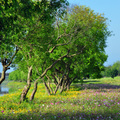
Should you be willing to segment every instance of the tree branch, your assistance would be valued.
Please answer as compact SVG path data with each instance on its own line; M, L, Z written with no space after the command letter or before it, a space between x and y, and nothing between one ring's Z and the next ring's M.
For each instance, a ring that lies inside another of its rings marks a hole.
M81 54L86 46L86 44L81 50L80 52L67 56L68 57L73 57L77 55Z
M6 66L6 67L10 66L10 65L12 62L14 58L18 51L18 48L16 46L16 50L12 57L10 61Z

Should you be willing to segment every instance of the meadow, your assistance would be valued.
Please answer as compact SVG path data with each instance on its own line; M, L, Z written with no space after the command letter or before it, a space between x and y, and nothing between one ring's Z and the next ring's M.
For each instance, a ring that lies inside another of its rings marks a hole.
M35 98L31 103L29 100L30 95L33 89L33 84L27 96L28 99L19 105L19 100L22 89L25 84L26 83L16 82L9 82L8 85L10 88L9 94L0 97L0 120L52 120L120 120L120 77L115 77L113 80L112 78L92 79L84 80L84 83L82 87L80 83L76 83L72 84L70 91L66 91L61 94L59 92L55 95L48 96L42 83L41 82L38 86L38 90L35 96Z

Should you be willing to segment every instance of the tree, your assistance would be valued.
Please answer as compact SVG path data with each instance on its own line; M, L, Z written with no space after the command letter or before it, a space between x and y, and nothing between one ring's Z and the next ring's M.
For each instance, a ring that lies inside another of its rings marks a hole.
M18 3L17 1L13 1L15 2L8 0L1 0L0 3L0 61L2 64L3 68L2 75L0 79L0 85L5 79L5 73L9 68L10 70L10 66L15 57L15 55L16 55L18 51L18 47L16 46L15 45L12 40L13 35L17 34L15 32L15 31L17 27L16 23L15 23L17 19L17 15L18 15L16 12L17 7Z
M115 62L112 66L112 68L117 70L118 72L119 77L120 75L120 61Z
M120 75L120 61L115 62L112 66L108 66L104 68L106 69L102 72L102 76L106 77L110 77L114 78L115 76Z
M20 58L18 64L18 65L20 68L22 64L24 65L25 69L28 68L28 74L27 83L23 90L21 95L20 102L24 101L29 90L31 85L32 77L33 76L32 73L34 73L35 69L35 65L37 61L38 62L41 64L43 64L43 60L41 60L45 58L45 56L49 56L49 54L44 51L48 51L50 44L53 44L52 36L51 31L52 33L53 29L52 24L54 24L55 15L57 10L59 11L59 15L60 14L64 13L64 8L67 4L66 0L55 1L53 0L49 1L45 0L41 0L43 1L39 1L31 3L32 4L32 8L31 17L24 20L25 19L21 17L19 18L21 22L19 22L19 25L24 27L23 28L21 31L22 32L18 34L19 38L19 40L14 42L18 47L19 45L19 52L18 57ZM33 75L35 76L34 79L37 79L38 76ZM62 10L58 9L62 6ZM19 57L22 55L22 58ZM51 35L51 36L49 35L50 33ZM22 35L20 34L23 33ZM30 7L31 9L31 6Z
M100 15L95 13L87 7L83 7L75 6L69 13L62 18L64 19L57 19L55 28L56 33L55 33L57 37L54 38L58 38L55 45L50 49L50 55L51 61L55 61L61 56L63 56L68 53L68 55L59 61L52 69L48 71L47 76L46 78L51 79L53 78L56 86L56 90L54 92L55 94L60 87L61 91L61 92L67 88L69 88L70 84L76 79L80 79L84 78L88 74L92 77L99 77L100 75L101 69L102 71L104 67L103 65L107 58L107 54L106 56L105 53L104 49L106 46L106 39L110 34L111 33L107 30L106 19L100 13ZM50 90L48 86L45 85L50 95Z
M116 69L111 69L111 74L110 75L114 80L114 76L115 78L118 74L118 70Z
M24 21L30 20L33 12L32 10L35 10L33 4L32 0L24 0L26 1L20 0L1 0L0 3L0 61L2 64L3 68L2 75L0 79L0 85L5 79L5 73L10 67L15 58L15 57L18 52L19 48L17 44L19 42L19 38L24 36L26 31L24 24L22 25L21 23Z
M28 68L28 74L27 83L23 90L21 95L20 102L24 101L29 90L31 85L31 81L34 81L35 86L30 98L30 100L33 100L35 94L37 89L37 85L39 80L43 78L43 82L49 94L50 94L51 90L50 84L47 84L50 80L55 82L56 88L54 92L55 94L59 88L61 92L69 88L72 82L77 79L83 79L86 75L95 76L99 76L100 71L103 69L103 64L107 57L105 54L104 49L106 46L106 38L111 33L107 30L106 19L103 15L97 14L93 11L86 7L80 6L82 7L76 6L70 10L67 14L60 14L65 13L63 9L58 9L65 4L63 4L65 1L58 2L54 1L51 3L44 1L40 1L34 3L32 10L38 9L35 12L31 13L31 17L25 20L21 17L18 19L21 21L18 25L23 27L20 33L18 33L19 41L17 39L14 43L19 47L19 52L16 59L19 58L17 64L18 62L18 67L27 70ZM57 11L59 11L58 13L57 15ZM52 8L51 6L52 3Z

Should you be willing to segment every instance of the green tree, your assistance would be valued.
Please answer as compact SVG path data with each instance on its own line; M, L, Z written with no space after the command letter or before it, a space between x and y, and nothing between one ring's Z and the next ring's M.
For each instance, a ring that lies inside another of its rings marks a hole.
M115 77L117 74L119 77L120 73L120 61L115 62L112 66L108 66L104 68L106 69L102 72L102 76L106 77L110 77L113 76ZM114 75L111 75L115 73L113 72L116 71L116 75L114 76Z
M31 101L33 99L37 89L37 85L40 78L42 78L45 86L50 95L51 90L49 84L46 83L53 79L56 86L54 93L56 93L59 88L61 93L64 90L69 89L71 83L76 79L81 79L87 75L93 76L98 76L100 71L103 69L103 64L107 57L105 54L104 49L106 46L106 38L111 33L107 30L106 19L103 15L97 14L93 11L86 7L80 6L82 7L76 6L65 14L61 17L59 6L55 3L55 9L49 8L50 5L49 2L44 1L35 2L35 9L37 6L38 13L35 11L30 20L29 18L23 22L23 18L20 18L21 22L20 25L24 25L22 30L23 34L19 33L19 41L15 41L15 45L19 46L19 53L16 59L19 58L18 67L27 70L28 68L28 73L27 84L24 88L22 92L20 102L24 101L29 90L31 85L31 81L35 81L35 86L30 98ZM59 2L60 5L64 5L62 3ZM59 12L58 15L55 10ZM57 14L58 16L54 16ZM56 22L55 20L56 17Z
M118 62L115 62L112 66L113 69L117 69L119 77L120 75L120 61L116 61Z
M116 69L111 69L110 77L111 76L114 80L114 76L115 78L118 74L118 70Z
M57 40L57 42L55 46L51 48L51 52L50 56L52 61L56 61L60 56L63 56L68 53L68 55L57 63L48 73L47 76L52 79L52 77L53 77L56 87L54 93L56 93L59 87L61 90L61 92L67 88L68 87L69 89L70 84L76 79L81 79L87 75L89 74L92 77L100 77L100 73L102 69L103 70L104 66L103 65L107 58L107 54L106 56L105 53L104 49L106 46L106 39L110 34L110 33L107 28L106 21L107 20L103 15L94 13L95 12L86 7L80 6L75 6L74 8L69 11L67 15L66 15L61 19L57 18L55 29L56 29L56 36L59 36Z
M15 58L16 55L19 49L17 42L19 42L19 38L25 35L25 28L24 24L22 25L20 24L24 21L27 21L27 19L31 19L31 18L33 11L31 10L35 10L33 4L34 3L30 0L24 0L26 1L20 0L1 0L0 3L0 61L2 64L3 68L2 75L0 79L0 85L5 79L5 72L9 69L10 69L12 63Z
M18 2L16 1L13 2L12 0L1 0L0 3L0 61L2 64L3 68L2 75L0 79L0 85L5 79L5 72L9 69L10 69L11 64L15 56L18 51L18 50L17 46L15 46L12 40L13 35L17 34L16 33L15 31L17 27L17 26L15 22L17 21L17 15L18 15L16 11L17 10Z
M8 68L13 61L14 57L18 63L19 69L23 63L25 70L28 68L28 70L27 85L25 86L21 95L21 100L19 101L23 101L26 97L27 93L30 88L31 84L31 80L32 70L35 69L34 65L37 60L37 62L44 57L42 56L47 56L49 52L47 53L44 51L48 51L49 47L53 44L52 42L52 38L47 34L51 32L53 27L52 26L54 23L56 11L60 15L64 14L64 10L68 4L69 3L65 0L58 0L60 1L54 0L50 0L52 1L46 0L37 1L27 0L23 1L23 0L18 1L16 0L2 0L0 3L1 14L0 19L1 24L0 42L2 47L0 47L1 51L0 57L3 64L3 67L5 66L5 71L4 68L3 68L3 72L2 79L0 79L1 83L3 81L5 77L5 73ZM8 56L10 49L12 55L10 61L5 55L7 54ZM15 55L18 51L19 48L19 53L17 56ZM43 63L43 61L41 60L42 62L39 63ZM16 52L15 50L15 46L16 48ZM13 53L15 51L14 55Z
M64 12L64 8L67 4L66 0L54 1L56 0L46 1L48 0L44 0L40 1L32 2L34 3L32 7L31 17L24 20L24 18L20 17L20 21L19 25L23 26L22 32L22 36L21 33L18 34L19 38L18 42L16 39L15 44L20 47L18 48L20 49L19 51L18 58L21 58L15 60L20 62L17 63L20 69L23 68L27 69L28 67L28 74L27 83L23 90L21 95L20 102L24 101L29 90L31 85L31 81L34 79L37 79L38 76L36 75L35 68L37 63L39 63L40 67L44 64L44 60L49 56L49 51L48 53L49 48L54 42L52 38L53 24L54 24L56 11L58 11L61 16ZM62 7L62 9L58 9L61 7ZM22 59L21 57L22 55Z

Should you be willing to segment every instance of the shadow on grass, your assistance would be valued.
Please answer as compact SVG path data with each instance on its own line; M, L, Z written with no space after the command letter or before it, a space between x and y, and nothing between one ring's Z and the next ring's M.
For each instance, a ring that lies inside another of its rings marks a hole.
M84 80L84 83L96 82L101 82L98 80Z
M90 113L86 114L88 113L75 112L74 114L74 112L70 113L72 112L68 113L67 111L64 111L64 113L55 113L57 114L49 113L43 113L37 112L39 113L34 112L30 112L25 114L24 113L22 114L20 113L19 115L19 113L16 115L12 113L13 114L8 115L4 115L4 113L1 117L0 115L0 120L82 120L80 119L84 120L82 119L89 120L93 119L97 120L99 119L100 120L114 120L112 119L116 120L120 120L120 114L117 113L117 114L112 113L108 112L107 113L105 112L104 114L98 113Z
M75 84L71 86L74 88L76 89L74 90L78 90L91 89L120 89L120 85L116 85L104 84L93 84L89 83L91 84L86 84L80 85L82 84Z

